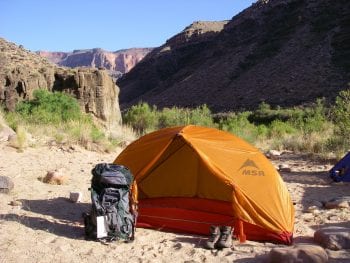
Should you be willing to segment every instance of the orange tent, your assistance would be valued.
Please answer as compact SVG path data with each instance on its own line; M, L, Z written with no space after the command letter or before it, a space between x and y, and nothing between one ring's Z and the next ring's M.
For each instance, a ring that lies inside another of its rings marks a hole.
M234 227L235 234L241 238L245 237L250 240L270 241L288 244L292 243L292 236L294 221L294 209L287 189L281 177L266 157L253 146L229 133L215 129L190 125L179 127L167 128L153 132L142 137L130 144L116 159L115 163L127 166L132 172L135 177L136 186L133 191L134 195L138 195L139 207L138 227L145 227L201 234L209 234L209 225L230 225Z

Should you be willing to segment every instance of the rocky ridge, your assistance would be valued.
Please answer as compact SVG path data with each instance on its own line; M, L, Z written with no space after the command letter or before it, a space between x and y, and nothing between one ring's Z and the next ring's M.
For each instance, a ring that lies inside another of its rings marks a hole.
M62 91L70 94L78 99L82 111L93 114L107 128L111 129L120 124L121 117L118 100L119 89L108 74L106 70L82 68L71 69L57 66L51 63L46 59L26 50L21 46L9 42L4 39L0 38L0 104L3 104L10 111L14 110L18 101L30 99L32 98L33 91L40 88L52 91Z
M226 23L221 31L210 24L197 22L166 42L163 46L155 49L130 71L116 82L121 89L120 102L123 109L141 101L156 105L160 108L172 106L194 107L205 103L215 112L256 108L262 101L273 105L288 106L301 105L314 102L316 98L324 97L332 101L341 89L348 89L349 75L349 34L350 2L345 0L334 1L326 0L311 1L299 0L271 0L267 1L258 1ZM187 34L194 25L198 28L191 30L197 34Z
M72 52L55 52L41 51L35 52L39 55L46 58L50 61L60 66L71 67L81 67L104 68L109 71L111 76L117 79L123 74L128 72L150 52L153 48L135 48L120 50L113 52L108 51L98 48L93 49L79 50L75 50Z

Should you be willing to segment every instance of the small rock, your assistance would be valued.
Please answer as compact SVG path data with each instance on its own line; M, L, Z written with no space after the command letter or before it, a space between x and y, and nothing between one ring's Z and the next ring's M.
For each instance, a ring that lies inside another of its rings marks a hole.
M57 144L58 143L54 140L52 140L48 142L48 145L51 146L56 146Z
M272 159L278 159L278 158L281 154L282 153L276 150L270 150L265 154L267 158Z
M313 215L317 215L321 214L321 212L317 206L311 206L307 208L305 212L306 213L312 213Z
M83 196L81 192L70 192L70 196L69 199L74 203L76 203L81 202L82 198L82 196Z
M322 247L314 245L304 244L299 244L292 247L274 248L270 251L267 263L279 263L283 262L294 263L304 262L313 263L319 263L328 262L328 256L326 252Z
M182 248L183 247L181 243L178 242L174 244L173 247L174 249L178 250Z
M68 179L68 177L64 175L62 170L60 169L58 170L52 171L48 171L46 175L43 179L43 182L46 183L50 184L61 185L67 183Z
M332 250L349 249L350 249L350 228L331 226L333 227L328 227L322 228L318 230L314 233L314 241L318 243L324 247Z
M54 242L55 241L55 237L50 236L46 238L41 241L45 244L49 244Z
M330 209L344 208L348 208L350 207L349 205L350 197L348 197L344 196L346 197L341 197L332 199L326 202L325 203L325 208Z
M327 217L328 220L333 221L338 221L341 219L336 215L331 215Z
M312 213L315 217L316 216L321 214L321 211L317 209L316 209L312 211Z
M279 167L278 171L279 170L281 172L291 172L291 167L290 169L289 165L285 164L280 164Z
M12 180L9 177L5 176L0 176L0 193L8 193L14 188L14 184Z
M9 204L9 205L14 206L22 206L22 202L17 200L12 200Z
M310 206L314 206L320 209L322 209L324 205L323 204L321 201L313 200L309 203Z
M311 222L314 221L315 218L313 214L307 213L308 214L303 214L302 217L303 220L307 222Z
M306 212L311 213L319 213L319 207L315 206L311 206L307 208L306 211Z
M70 245L68 244L66 245L62 245L58 247L58 250L62 252L68 252L66 251L70 250Z

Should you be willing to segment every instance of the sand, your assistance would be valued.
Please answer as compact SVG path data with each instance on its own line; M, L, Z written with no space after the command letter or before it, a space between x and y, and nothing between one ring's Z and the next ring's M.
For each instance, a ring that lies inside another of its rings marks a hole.
M269 252L271 248L281 246L269 243L261 243L249 241L241 244L235 240L232 248L220 250L207 250L202 247L206 237L193 235L172 233L138 228L136 232L136 240L131 243L125 243L115 242L108 245L84 239L84 228L81 213L89 210L90 205L90 197L88 189L91 177L90 171L98 162L112 162L121 150L107 154L88 151L78 147L49 147L27 148L22 153L2 142L0 146L0 175L10 177L14 181L15 187L10 194L0 194L0 263L19 262L260 262L266 258L265 254ZM327 174L332 164L312 161L306 156L288 153L283 155L277 160L271 160L277 166L282 163L288 164L292 172L281 174L286 183L295 204L296 218L294 235L296 243L312 243L314 231L323 226L350 226L350 209L317 209L311 212L306 211L308 207L333 198L350 194L350 183L333 183ZM37 179L46 175L47 171L61 169L69 179L65 185L52 185L44 183ZM330 262L347 262L350 258L350 250L328 251ZM81 191L83 195L82 202L78 203L69 202L69 195L70 191ZM14 201L18 201L17 205L12 203Z

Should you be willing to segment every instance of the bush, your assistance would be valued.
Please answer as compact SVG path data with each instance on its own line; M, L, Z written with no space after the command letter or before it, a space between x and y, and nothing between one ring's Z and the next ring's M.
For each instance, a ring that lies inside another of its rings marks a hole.
M270 138L275 138L282 137L287 134L292 134L297 132L296 128L292 126L289 122L284 122L279 120L275 120L269 125L268 134Z
M280 107L275 108L277 109L272 109L270 105L264 102L262 102L259 106L257 110L253 111L251 115L249 117L249 121L250 121L256 124L263 124L267 125L271 124L274 120L286 121L300 119L304 116L304 112L303 109L297 108L291 108L283 109Z
M328 129L327 126L331 125L328 116L328 110L325 105L325 99L318 99L315 104L303 109L302 114L294 115L290 120L291 124L299 130L307 134L315 132L321 132Z
M175 107L169 108L165 108L158 112L155 106L151 107L146 103L140 103L142 104L135 105L130 108L123 117L125 123L129 125L140 135L159 129L169 127L187 125L191 124L210 127L215 126L214 123L211 111L206 105L199 106L194 109L182 108Z
M335 123L337 129L336 131L338 135L349 137L350 131L350 90L344 90L339 93L339 94L336 99L335 104L332 109L333 122Z
M346 152L350 147L350 114L350 89L346 90L342 90L336 98L335 105L331 108L332 115L332 119L335 126L335 136L338 138L334 138L330 144L339 149L344 149ZM338 144L334 142L338 142Z
M50 124L48 123L56 124L62 122L66 122L70 120L74 120L78 119L82 117L81 111L77 100L63 93L58 92L52 93L46 90L40 89L33 92L34 99L29 101L24 101L17 104L16 108L16 112L26 119L39 124Z
M265 133L266 129L262 126L259 128L248 120L248 119L251 114L251 112L243 112L241 113L231 113L226 119L222 119L219 123L219 128L225 131L227 131L252 143L256 141L258 136L259 136L259 132Z
M190 110L190 123L188 124L211 127L215 125L214 124L212 114L209 108L204 103L204 105L194 108L196 109Z
M158 115L158 127L159 129L168 127L186 125L190 123L190 120L189 111L182 108L173 107L171 108L164 108Z
M155 129L157 125L157 112L155 107L151 108L147 103L140 103L137 105L135 105L130 108L123 117L125 123L129 125L140 135L142 135L150 131L155 130Z

